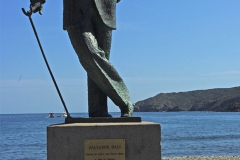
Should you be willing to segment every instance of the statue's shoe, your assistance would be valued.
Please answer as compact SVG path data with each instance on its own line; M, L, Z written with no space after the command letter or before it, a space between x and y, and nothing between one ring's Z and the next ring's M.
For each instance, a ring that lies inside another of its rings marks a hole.
M121 117L132 117L133 109L134 111L134 106L130 103L128 103L128 105L124 107L121 107Z

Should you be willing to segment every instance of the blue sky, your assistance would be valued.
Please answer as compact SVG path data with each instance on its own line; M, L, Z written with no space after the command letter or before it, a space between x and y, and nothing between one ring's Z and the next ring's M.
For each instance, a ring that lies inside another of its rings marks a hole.
M112 46L110 60L123 78L130 92L132 103L154 96L159 93L164 93L217 88L227 88L240 86L240 0L234 0L122 0L117 6L117 29L113 34ZM28 18L22 14L21 8L29 9L29 0L0 0L0 104L0 113L32 113L63 112L63 107L43 59L33 32ZM36 14L32 16L40 38L42 45L51 68L70 113L79 112L87 112L87 98L86 73L80 64L68 38L67 32L62 30L62 12L63 8L61 0L47 0L42 15ZM119 109L109 99L109 111L119 111Z

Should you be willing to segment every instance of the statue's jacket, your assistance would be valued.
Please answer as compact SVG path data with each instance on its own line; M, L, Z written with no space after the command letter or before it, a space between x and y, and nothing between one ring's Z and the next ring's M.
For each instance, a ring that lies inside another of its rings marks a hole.
M117 0L64 0L63 23L63 28L64 30L68 30L70 28L77 28L82 26L84 22L84 20L90 8L94 6L97 10L102 20L106 26L107 26L113 29L116 29L116 6Z

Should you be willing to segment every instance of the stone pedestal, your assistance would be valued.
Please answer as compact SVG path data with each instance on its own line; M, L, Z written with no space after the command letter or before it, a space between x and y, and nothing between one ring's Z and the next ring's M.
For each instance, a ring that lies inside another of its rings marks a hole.
M47 160L85 160L88 149L101 149L102 144L94 145L86 147L86 142L95 140L97 141L104 142L108 140L114 140L112 141L123 139L125 144L123 153L125 158L119 158L118 156L114 156L110 158L106 156L107 158L93 156L92 160L117 160L121 159L130 160L161 160L161 129L160 124L149 122L134 122L130 123L81 123L63 124L51 125L47 127ZM103 153L107 151L104 149ZM110 148L113 145L109 145Z

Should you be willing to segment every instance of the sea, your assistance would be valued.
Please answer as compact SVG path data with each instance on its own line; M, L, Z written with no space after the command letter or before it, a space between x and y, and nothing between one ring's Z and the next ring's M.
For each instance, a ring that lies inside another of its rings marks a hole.
M133 116L142 117L143 121L155 122L161 124L161 131L162 157L194 156L211 156L234 155L240 155L240 112L135 112ZM46 145L46 127L52 124L63 123L65 118L61 117L48 118L48 113L41 114L0 114L0 160L46 160L47 156ZM73 117L87 117L87 113L75 113L70 115ZM111 115L118 117L120 113L115 112ZM55 116L60 114L55 113Z

